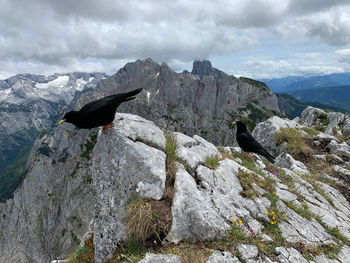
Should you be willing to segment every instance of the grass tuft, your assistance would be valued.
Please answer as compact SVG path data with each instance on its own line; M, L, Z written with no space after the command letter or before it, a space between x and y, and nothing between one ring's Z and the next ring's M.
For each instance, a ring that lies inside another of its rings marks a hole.
M207 156L205 160L205 166L206 166L211 169L215 169L219 166L219 162L221 159L219 156L215 155L210 155L212 156Z
M303 137L298 131L292 128L281 128L280 131L275 133L275 139L277 146L281 145L282 143L286 142L286 148L287 152L293 155L302 154L308 154L310 151L309 147L304 143Z
M174 193L174 188L175 178L177 170L177 166L176 163L179 159L176 152L177 146L176 137L172 134L167 134L165 135L166 141L165 153L166 155L166 185L164 194L164 198L168 199L169 203L173 199Z
M140 197L136 197L130 201L126 208L126 223L128 231L127 233L130 238L144 244L148 241L151 242L157 242L161 243L162 240L170 230L171 224L171 212L170 207L167 203L163 201L149 200L144 199Z
M94 249L93 238L93 234L91 234L89 239L85 240L84 246L82 247L78 247L76 251L70 258L68 262L69 263L94 263Z

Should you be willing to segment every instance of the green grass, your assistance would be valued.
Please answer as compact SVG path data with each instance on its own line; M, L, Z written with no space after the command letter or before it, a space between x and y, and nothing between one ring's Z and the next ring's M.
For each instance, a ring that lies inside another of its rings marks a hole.
M310 149L308 148L303 139L303 136L296 130L292 128L281 128L280 131L275 133L275 141L277 146L281 145L282 143L286 142L286 151L292 155L303 154L309 153Z
M209 155L211 156L207 156L204 163L206 167L210 168L211 169L215 169L219 166L219 162L221 159L219 156L215 155Z
M68 262L69 263L94 263L94 252L93 235L91 235L89 239L86 240L83 247L78 247L74 254L71 256Z
M239 77L239 81L240 80L244 82L252 85L263 89L268 90L268 88L264 82L259 81L249 78L243 77Z
M309 138L312 138L319 134L319 130L318 132L316 129L309 127L304 127L301 129L307 133Z
M147 252L151 252L154 250L151 248L147 248L141 243L136 240L130 238L125 241L120 243L113 256L112 259L108 260L107 263L131 262L137 262L141 260L144 258Z

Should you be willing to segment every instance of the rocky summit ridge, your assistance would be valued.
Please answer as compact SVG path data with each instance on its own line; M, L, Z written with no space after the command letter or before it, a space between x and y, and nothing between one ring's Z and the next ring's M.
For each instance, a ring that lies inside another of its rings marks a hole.
M113 127L106 135L97 130L79 130L68 124L64 124L51 133L38 138L30 155L28 171L22 184L11 199L0 205L0 262L56 262L72 256L67 262L278 262L333 262L350 262L350 208L348 190L350 178L350 148L349 144L350 118L340 113L326 112L309 106L298 119L290 120L275 116L257 125L253 132L256 139L276 156L276 167L256 155L246 157L237 147L217 146L197 135L191 136L157 127L153 122L136 115L117 112Z
M230 135L232 121L238 116L249 120L255 127L255 123L264 120L273 115L281 114L278 104L278 98L268 87L256 85L255 81L247 79L242 80L214 68L209 61L194 61L192 73L178 73L173 70L165 63L159 64L149 59L128 63L115 74L106 79L102 79L95 89L84 93L77 101L76 107L79 108L91 99L129 91L133 89L143 88L145 93L139 94L137 102L130 104L123 104L117 109L121 112L127 112L138 115L152 121L159 127L166 125L168 130L179 131L190 136L197 134L216 144L227 145L232 145L234 141Z
M154 122L160 127L166 126L168 131L179 131L190 136L197 134L215 144L232 145L234 140L230 133L232 129L232 120L238 117L243 118L251 129L259 122L265 120L271 116L282 113L278 105L278 98L270 89L258 82L247 78L238 78L227 74L213 67L209 61L194 61L192 72L178 73L173 70L165 63L159 64L150 59L128 63L115 74L109 77L101 73L81 73L55 74L47 77L40 75L21 74L0 81L0 202L3 202L10 197L23 178L23 172L19 172L23 166L32 145L42 130L50 131L56 127L58 121L68 109L79 109L88 102L112 94L125 92L138 88L143 88L144 92L138 95L138 100L131 104L122 104L117 111L133 113Z

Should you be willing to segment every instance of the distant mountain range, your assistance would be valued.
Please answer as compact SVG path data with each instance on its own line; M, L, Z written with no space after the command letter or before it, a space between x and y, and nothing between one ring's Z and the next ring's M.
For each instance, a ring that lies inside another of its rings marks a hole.
M298 90L288 93L293 97L301 101L313 101L322 103L332 107L336 107L350 111L350 85L346 85L344 86L324 87L320 88L306 89L302 90Z
M274 92L280 94L288 94L298 100L297 103L289 98L285 97L290 102L298 109L296 116L301 112L299 112L305 104L317 107L326 108L332 110L345 112L350 110L350 73L341 73L337 74L333 74L321 76L303 77L298 76L274 79L265 79L261 80ZM283 100L282 96L278 96Z
M350 85L350 73L339 73L337 74L332 74L321 76L301 77L303 76L291 76L283 78L267 79L261 79L273 92L278 93L289 93L298 90L312 89L316 88L331 87L339 86Z

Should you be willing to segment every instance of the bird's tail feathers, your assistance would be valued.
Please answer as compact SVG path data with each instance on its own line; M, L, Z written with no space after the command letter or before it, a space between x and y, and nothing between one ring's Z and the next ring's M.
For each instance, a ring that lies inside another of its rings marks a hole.
M144 89L140 88L141 89L137 89L129 92L117 94L118 95L114 97L115 102L116 101L123 102L128 101L136 98L134 96L141 92Z
M123 102L129 101L134 99L137 97L130 97L123 99Z
M120 94L122 96L126 98L128 98L136 95L142 91L143 89L141 88L139 89L137 89L126 93Z
M275 163L275 159L270 153L265 150L265 152L264 157L273 164Z

